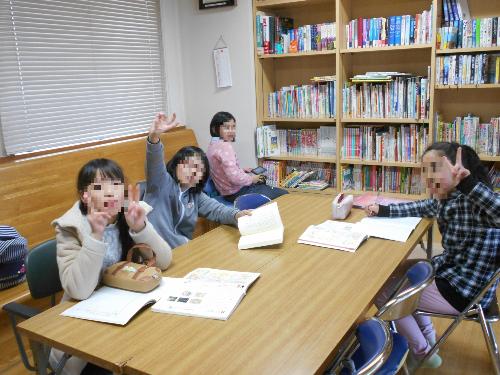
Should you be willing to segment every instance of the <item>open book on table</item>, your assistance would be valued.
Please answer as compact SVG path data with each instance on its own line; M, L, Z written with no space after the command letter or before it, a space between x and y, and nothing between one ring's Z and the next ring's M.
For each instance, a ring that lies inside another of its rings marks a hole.
M239 304L245 295L250 285L259 277L259 273L229 271L205 268L198 268L181 279L176 279L170 278L168 281L170 286L160 300L152 307L152 311L156 312L199 317L223 320L227 320Z
M403 217L399 218L377 217L366 217L356 224L358 230L363 232L370 236L402 242L406 242L411 233L422 219L419 217Z
M61 313L65 316L114 324L125 325L141 308L158 301L163 301L163 303L154 305L153 311L166 312L226 320L237 306L245 294L250 285L259 277L259 273L229 271L205 268L198 268L182 278L175 278L163 277L159 287L148 293L135 292L104 286L98 289L87 299L79 302Z
M310 225L303 234L299 237L298 242L299 243L322 247L330 248L352 252L356 251L363 241L368 237L365 233L358 231L355 224L339 221L328 220L323 223L318 225Z
M238 245L238 249L246 249L267 246L275 244L279 244L283 242L284 229L279 212L277 203L273 201L273 203L262 206L252 211L252 215L243 216L238 219L238 226L241 236Z

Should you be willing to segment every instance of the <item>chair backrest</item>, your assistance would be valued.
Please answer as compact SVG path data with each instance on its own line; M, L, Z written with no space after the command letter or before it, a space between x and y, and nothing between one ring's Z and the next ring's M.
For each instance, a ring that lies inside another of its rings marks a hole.
M213 181L211 177L209 176L203 188L203 192L210 197L220 196L219 192L217 190Z
M427 286L431 284L434 279L435 275L434 269L429 260L421 260L412 266L406 273L400 282L391 298L381 307L376 315L376 317L386 320L392 321L409 315L416 311L422 293Z
M257 208L269 202L271 199L264 195L256 193L250 193L238 197L234 202L234 207L240 210L253 209Z
M51 296L62 290L56 258L56 239L51 239L35 247L29 252L25 262L26 270L26 277L30 292L33 298L41 298Z
M377 318L371 318L358 325L356 329L356 342L354 346L355 350L351 355L347 354L347 357L342 361L344 369L339 373L344 374L356 373L360 375L373 374L386 362L390 355L393 347L392 337L387 323ZM351 364L351 369L346 368L345 364Z

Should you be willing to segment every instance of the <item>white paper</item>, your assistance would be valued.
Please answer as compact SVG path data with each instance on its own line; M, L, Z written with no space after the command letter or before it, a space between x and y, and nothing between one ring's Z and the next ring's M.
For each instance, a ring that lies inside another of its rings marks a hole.
M284 228L282 222L279 212L277 203L273 201L273 203L260 207L252 211L252 215L243 216L238 219L238 226L241 236L238 245L238 249L244 249L267 246L282 243L283 241Z
M231 285L238 288L242 289L246 291L248 288L260 275L259 273L249 272L244 272L224 270L208 268L198 268L188 274L184 277L185 279L196 280L201 280L209 282L215 282L224 285Z
M418 217L388 218L384 217L366 217L356 224L360 231L366 232L369 236L391 240L402 242L406 242L411 233L422 219Z
M228 47L224 47L222 48L218 48L213 50L214 63L216 75L217 88L231 87L232 85L231 67L229 51Z

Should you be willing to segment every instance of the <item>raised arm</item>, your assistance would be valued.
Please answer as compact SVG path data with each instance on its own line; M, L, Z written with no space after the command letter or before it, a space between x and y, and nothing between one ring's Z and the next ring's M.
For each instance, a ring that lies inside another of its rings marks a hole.
M164 158L164 149L160 139L161 134L175 128L177 125L175 112L171 117L167 117L164 113L160 112L155 116L147 138L146 163L147 192L153 192L160 189L167 183L173 181L166 170Z

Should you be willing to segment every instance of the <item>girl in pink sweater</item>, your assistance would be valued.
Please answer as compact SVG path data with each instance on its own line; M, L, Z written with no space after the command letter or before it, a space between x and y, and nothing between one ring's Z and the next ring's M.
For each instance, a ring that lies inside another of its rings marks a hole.
M250 193L258 193L274 199L289 192L279 188L271 187L265 184L265 177L261 175L252 174L250 168L244 169L240 168L238 160L232 144L234 142L236 133L236 120L229 112L218 112L214 116L210 124L210 133L213 138L208 147L207 154L210 165L210 174L215 186L221 195L226 199L232 202L239 196Z

